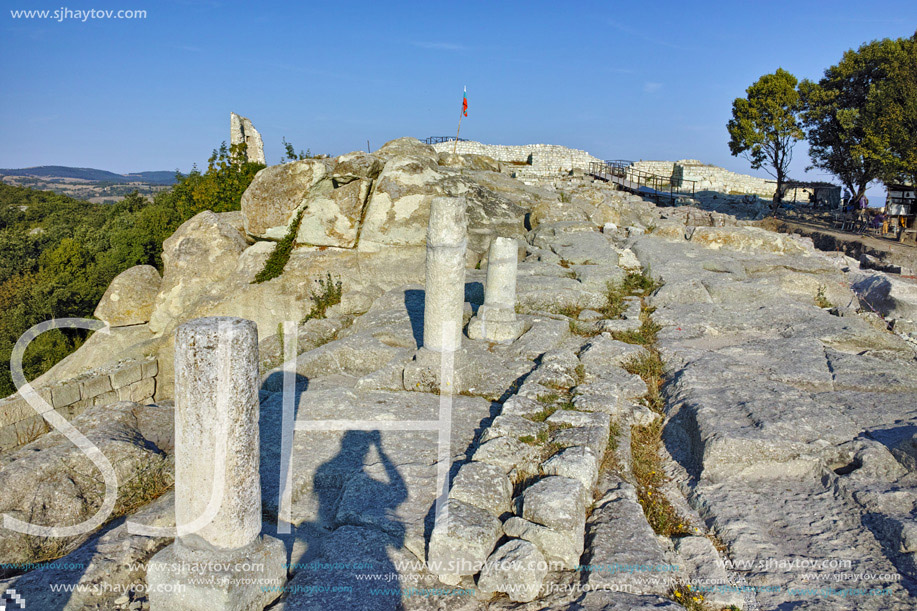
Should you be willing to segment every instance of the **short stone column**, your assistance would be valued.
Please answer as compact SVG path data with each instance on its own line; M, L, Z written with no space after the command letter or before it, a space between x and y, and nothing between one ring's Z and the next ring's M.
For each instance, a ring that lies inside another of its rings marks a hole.
M423 340L424 348L434 352L457 351L461 346L465 283L465 254L467 243L465 211L466 203L464 198L437 197L432 200L427 236L426 255L425 302Z
M510 343L521 335L524 327L523 321L516 319L515 307L518 260L518 244L514 238L496 237L492 242L489 249L485 290L485 302L478 310L477 314L468 324L468 334L470 338L503 343Z
M286 579L286 551L281 540L260 535L262 525L260 485L258 332L255 322L233 317L198 318L179 327L176 333L175 366L175 505L177 535L174 543L156 554L148 564L149 598L153 611L177 609L190 610L260 610L279 596Z

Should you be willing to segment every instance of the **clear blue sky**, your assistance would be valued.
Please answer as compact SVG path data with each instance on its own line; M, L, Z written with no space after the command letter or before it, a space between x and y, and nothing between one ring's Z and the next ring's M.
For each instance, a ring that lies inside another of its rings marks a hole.
M189 169L194 162L204 166L211 150L228 138L230 110L248 116L263 135L269 164L280 161L282 136L299 148L336 155L403 136L454 135L464 86L468 87L469 115L462 123L462 137L496 144L556 143L583 149L603 158L658 159L694 158L751 174L746 161L729 156L725 126L733 99L758 77L781 66L801 78L817 78L848 49L875 38L910 36L917 27L917 3L912 0L804 2L473 2L236 2L209 0L91 2L6 0L0 19L0 135L0 168L57 164L119 171ZM131 20L13 19L9 10L61 9L146 9L147 18ZM808 161L804 146L797 146L794 174L799 176Z

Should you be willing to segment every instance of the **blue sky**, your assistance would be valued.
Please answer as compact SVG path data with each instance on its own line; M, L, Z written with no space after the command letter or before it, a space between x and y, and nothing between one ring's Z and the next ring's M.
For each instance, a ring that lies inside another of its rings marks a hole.
M262 133L269 163L279 162L282 136L299 148L336 155L403 136L454 135L464 86L468 87L469 115L462 123L462 137L495 144L554 143L584 149L603 158L648 159L694 158L751 174L747 161L729 156L726 127L733 99L760 76L782 66L800 78L817 78L847 50L875 38L910 36L917 27L917 3L911 1L755 2L344 2L231 2L199 0L91 2L6 0L0 19L0 135L0 168L57 164L119 171L189 169L194 162L204 166L211 150L228 138L230 110L248 116ZM145 20L12 19L11 9L146 9ZM793 174L800 177L809 160L802 144L796 150Z

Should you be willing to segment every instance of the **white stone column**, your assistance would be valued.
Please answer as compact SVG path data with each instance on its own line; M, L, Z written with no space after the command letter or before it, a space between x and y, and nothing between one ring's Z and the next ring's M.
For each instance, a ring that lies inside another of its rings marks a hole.
M432 200L427 236L426 255L425 304L423 338L424 348L434 352L457 351L461 346L465 283L465 252L467 245L465 210L466 203L464 198L437 197Z
M262 578L281 587L286 578L286 553L281 541L260 534L262 526L260 481L258 332L254 321L230 317L211 317L192 320L176 330L175 367L175 507L177 537L174 543L156 554L148 565L147 581L151 586L149 596L152 609L224 610L262 608L282 593L251 584Z
M176 333L175 378L175 465L176 524L182 543L191 548L202 544L222 549L240 548L254 541L261 529L261 499L259 465L258 390L259 381L257 328L254 322L240 318L213 317L194 320L179 327Z
M515 312L517 269L518 271L518 244L514 238L496 237L491 243L488 255L487 272L485 288L485 302L478 310L477 315L469 322L468 333L472 339L482 339L495 342L508 343L519 337L523 330L523 321L517 320Z

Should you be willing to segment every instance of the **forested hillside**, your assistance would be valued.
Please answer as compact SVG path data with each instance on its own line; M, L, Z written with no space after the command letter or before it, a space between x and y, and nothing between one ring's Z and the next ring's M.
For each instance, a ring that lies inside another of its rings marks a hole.
M174 189L158 194L151 203L135 193L114 205L91 203L48 192L0 184L0 398L15 392L9 369L9 360L13 346L22 333L33 325L52 318L69 317L91 317L95 307L110 282L117 274L134 265L151 264L162 270L162 242L184 221L206 209L220 212L238 209L241 195L262 165L240 161L241 148L230 151L225 144L210 157L206 173L195 170L186 176L178 176ZM38 337L26 353L23 365L27 379L34 379L84 342L87 334L81 330L50 331Z

